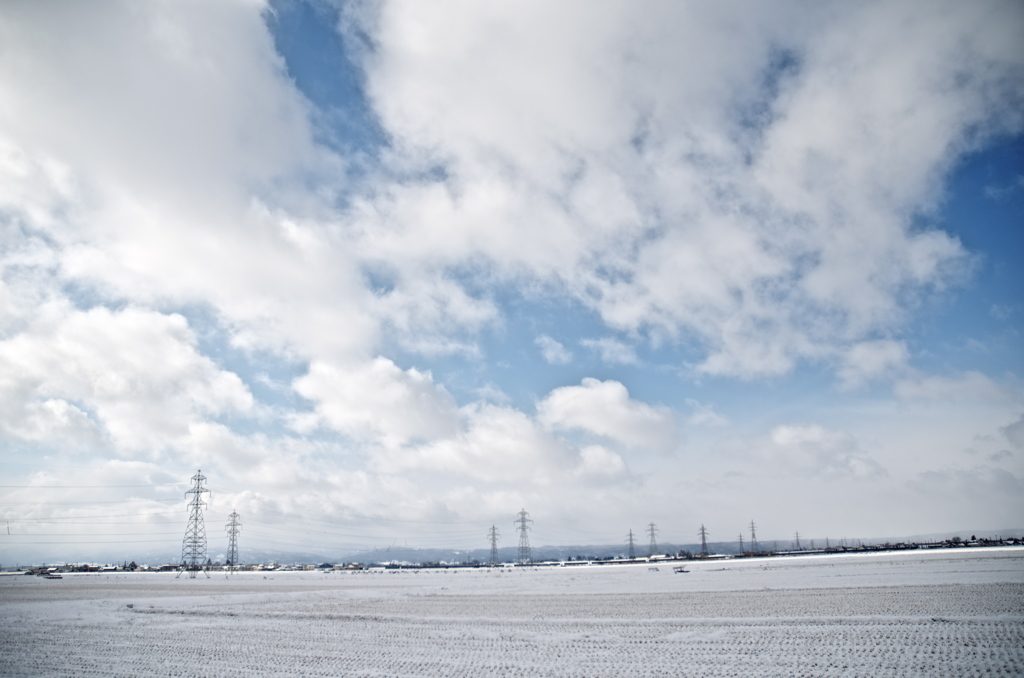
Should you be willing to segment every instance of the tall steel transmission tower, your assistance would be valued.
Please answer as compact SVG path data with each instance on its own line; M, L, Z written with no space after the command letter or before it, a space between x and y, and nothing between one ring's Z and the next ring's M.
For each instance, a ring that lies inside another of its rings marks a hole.
M493 525L488 532L488 536L491 544L490 563L493 564L498 564L498 547L497 547L499 535L496 526Z
M528 518L529 513L522 509L518 514L518 519L513 523L517 524L517 530L520 534L518 552L518 562L521 564L529 564L532 560L531 548L529 543L528 534L529 529L527 522L534 522Z
M754 553L759 552L759 548L758 543L756 538L755 525L754 521L752 519L750 523L751 537L751 549Z
M708 532L702 523L699 533L701 540L701 556L708 556L707 539Z
M795 550L802 550L800 540L800 536L798 531L796 531L795 536Z
M240 517L237 511L233 510L229 517L229 521L226 526L226 530L228 534L229 543L227 557L227 564L229 568L229 572L233 573L234 569L238 564L238 556L237 539L238 533L241 527Z
M628 535L629 557L630 561L631 560L635 559L635 541L634 534L630 528Z
M647 532L650 537L649 556L653 556L659 553L656 539L657 529L654 523L652 521L647 528Z
M739 550L740 554L744 554L746 552L745 549L743 537L742 533L740 533L739 536Z
M202 498L202 494L211 492L202 485L207 478L201 474L201 470L197 470L196 474L191 478L193 484L192 488L185 493L186 496L193 495L189 502L190 518L183 541L181 564L176 579L185 571L189 571L189 578L195 578L197 572L202 571L209 578L205 568L207 557L207 541L203 516L203 509L206 505Z

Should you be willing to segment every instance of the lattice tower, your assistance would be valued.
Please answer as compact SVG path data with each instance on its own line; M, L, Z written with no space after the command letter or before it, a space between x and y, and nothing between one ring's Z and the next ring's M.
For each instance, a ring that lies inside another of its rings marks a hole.
M635 559L635 538L633 533L630 528L627 539L629 550L629 559L631 560Z
M241 528L240 517L237 511L233 510L229 517L229 521L226 526L229 541L227 557L227 564L230 572L232 573L238 564L238 551L237 540L238 534Z
M707 535L709 534L704 525L702 524L699 532L701 539L701 556L708 556L707 539Z
M182 556L181 563L177 577L183 572L189 572L189 578L195 578L197 572L202 571L210 578L205 569L207 557L207 542L203 514L203 509L207 504L203 501L202 494L211 492L202 485L207 479L198 469L196 474L191 478L193 487L184 494L193 496L188 504L190 517L182 545Z
M498 542L499 534L496 526L493 525L488 532L488 537L490 541L491 548L490 559L491 564L498 564Z
M514 522L517 526L517 530L519 534L518 561L521 564L527 564L532 562L531 548L529 543L528 532L531 528L528 527L527 522L534 522L528 518L528 513L523 509L517 514L518 518Z
M647 533L650 537L649 556L653 556L659 553L659 552L656 540L657 529L655 524L652 521L647 528Z

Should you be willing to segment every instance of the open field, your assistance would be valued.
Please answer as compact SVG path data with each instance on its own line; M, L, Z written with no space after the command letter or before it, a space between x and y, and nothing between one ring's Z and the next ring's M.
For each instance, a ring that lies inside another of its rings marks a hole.
M1001 548L690 563L690 574L673 574L671 566L617 566L540 569L318 573L247 573L190 580L169 574L66 575L61 581L22 576L0 577L0 674L22 676L661 676L1015 676L1024 674L1024 548Z

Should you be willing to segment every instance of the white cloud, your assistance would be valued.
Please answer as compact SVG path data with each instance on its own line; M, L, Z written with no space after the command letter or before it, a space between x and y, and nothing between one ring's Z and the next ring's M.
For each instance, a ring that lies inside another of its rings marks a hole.
M300 395L314 402L315 417L296 417L296 426L303 431L320 422L327 426L354 438L377 441L388 446L402 445L413 441L427 441L452 435L458 427L458 414L454 400L445 390L434 383L431 375L414 369L402 370L387 358L379 357L369 363L341 367L321 362L312 363L307 374L295 381L293 387Z
M529 417L516 409L488 404L476 404L463 409L463 427L455 435L430 442L424 445L379 454L375 462L379 470L390 473L413 470L453 473L489 483L503 483L511 481L524 481L544 485L567 479L580 463L579 453L573 446L543 430Z
M565 348L563 344L546 335L540 335L533 342L539 347L546 362L550 364L568 364L573 358L572 352Z
M29 2L6 8L0 26L6 56L0 63L0 94L7 104L0 113L0 182L12 189L0 191L4 212L17 225L15 242L41 244L52 260L40 271L97 295L104 301L174 308L190 304L213 309L233 333L236 345L327 358L362 356L377 337L379 319L346 239L325 223L324 198L309 193L309 177L325 178L343 169L340 162L314 145L307 104L293 86L263 21L261 3L142 5L112 1L86 7L60 2L45 10Z
M872 380L886 377L893 378L902 373L909 356L905 343L891 340L876 340L858 343L847 350L841 359L841 366L837 373L842 389L856 389Z
M685 421L693 426L721 427L729 424L728 419L714 410L713 406L709 405L705 405L693 399L686 399L686 404L690 407L693 412Z
M856 478L875 478L886 475L885 469L860 448L860 444L854 436L844 431L833 430L817 425L783 425L773 429L760 452L766 461L775 469L831 479Z
M537 404L537 420L548 429L565 431L578 430L610 440L630 448L639 448L667 452L672 451L678 443L677 424L671 411L666 408L656 407L631 399L626 388L619 382L584 378L580 386L569 386L557 388Z
M715 488L694 493L733 516L740 502L720 491L738 476L711 452L657 465L636 450L676 451L679 419L697 427L712 452L722 415L694 400L681 413L636 401L620 382L588 380L548 392L531 417L500 391L462 382L480 400L461 406L423 365L441 355L485 361L487 331L502 327L508 289L531 300L565 296L600 323L580 344L615 366L639 364L633 344L684 346L698 374L746 378L783 374L802 363L833 366L842 389L894 377L894 392L916 423L893 425L884 470L853 433L816 425L783 426L739 442L750 483L736 485L745 499L774 500L780 487L793 491L809 476L851 480L920 472L917 456L942 455L940 484L1020 489L1006 469L956 476L963 431L993 433L1019 411L981 413L989 402L1012 403L1017 396L978 372L949 377L913 373L903 335L921 293L953 285L970 256L958 239L930 225L952 166L988 139L1022 130L1024 12L1016 2L827 4L633 3L482 3L469 1L346 3L341 30L364 31L374 48L362 56L366 88L387 144L367 156L356 181L341 158L317 144L313 111L276 53L260 1L145 3L111 1L8 4L0 20L0 428L32 450L107 449L218 465L240 479L229 495L254 510L340 515L472 515L530 504L569 514L587 497L618 518L648 502L670 516L681 513L678 489L693 475ZM209 356L184 317L197 308L230 356L276 376L275 409L295 433L242 433L231 419L263 411L241 380ZM550 329L535 342L546 361L565 365L580 338ZM834 491L858 502L863 484L854 482L815 495L823 506ZM297 380L280 374L295 364L310 366ZM872 510L881 516L900 503L890 497ZM311 412L292 407L293 394L308 398ZM1002 431L1018 444L1018 421Z
M371 104L392 141L371 191L347 196L350 207L339 215L326 188L311 194L306 179L336 186L343 162L314 145L309 107L289 79L256 3L124 7L115 3L43 11L28 3L9 9L0 25L9 57L0 65L7 192L0 196L55 246L60 275L118 298L147 304L198 303L215 307L240 346L295 352L304 358L348 361L377 353L383 332L411 352L479 354L474 334L500 321L500 309L479 286L521 280L576 296L614 329L699 342L703 372L744 377L785 373L801 360L835 359L880 333L899 332L915 290L947 284L966 253L958 242L941 231L910 227L910 216L937 203L944 172L961 153L999 132L1020 128L1021 58L1014 39L1024 19L1014 5L948 3L943 11L923 12L912 4L829 6L810 11L797 2L756 10L681 4L485 6L453 0L424 7L406 2L350 6L343 25L366 31L376 47L363 58ZM635 361L630 351L603 339L593 346L611 361ZM389 284L371 294L364 272L383 272Z
M958 377L947 377L935 375L921 375L897 381L893 389L896 396L903 400L950 401L975 400L987 400L1002 401L1012 396L1012 392L1005 387L1001 386L985 375L971 370Z
M1020 450L1024 450L1024 414L1014 422L1000 429L1000 430L1015 449Z
M579 473L583 477L616 479L625 476L628 472L627 466L621 456L605 447L597 445L583 447L580 452L582 461Z
M998 520L1014 520L1024 508L1024 482L1013 473L1001 468L981 465L967 468L957 467L922 472L910 483L911 487L926 495L944 497L948 504L956 505L957 501L965 497L972 501L983 503L985 513L999 516Z
M3 403L1 425L10 433L32 439L74 437L75 432L108 436L121 452L155 454L186 436L190 425L221 414L248 412L255 405L250 392L235 374L222 370L198 351L196 339L183 317L131 308L116 312L100 308L84 312L53 306L37 320L32 329L0 343L0 399Z
M1021 57L1013 38L1024 26L1024 14L1011 4L946 3L943 10L923 12L914 4L827 6L810 11L796 3L735 12L732 6L637 3L627 6L559 5L482 6L453 0L426 8L407 2L386 3L367 24L376 46L365 62L373 105L409 163L441 164L447 173L441 182L405 182L363 203L356 217L368 252L394 262L429 260L445 266L477 257L493 263L497 274L557 280L615 328L663 337L696 336L708 352L701 369L712 374L747 376L784 373L801 359L831 358L880 332L900 329L914 291L946 285L966 255L959 241L940 231L910 228L911 214L929 211L941 196L941 178L958 155L996 133L1020 129Z
M634 365L639 362L634 348L611 337L604 337L599 339L582 339L580 344L596 352L604 363L611 364Z

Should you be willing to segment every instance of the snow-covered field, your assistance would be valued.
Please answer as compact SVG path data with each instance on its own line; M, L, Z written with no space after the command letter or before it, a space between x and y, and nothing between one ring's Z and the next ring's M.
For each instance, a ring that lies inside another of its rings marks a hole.
M670 565L611 566L489 571L320 572L216 574L210 579L175 579L173 574L66 575L61 581L24 576L0 577L0 674L22 676L642 676L1024 676L1024 548L1001 548L690 563L690 574L674 574Z

